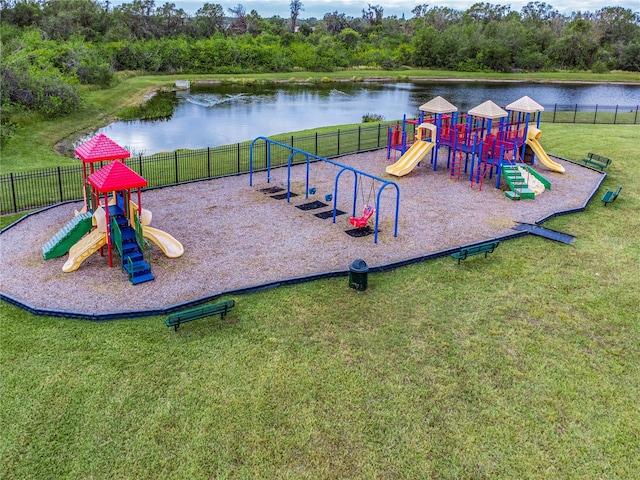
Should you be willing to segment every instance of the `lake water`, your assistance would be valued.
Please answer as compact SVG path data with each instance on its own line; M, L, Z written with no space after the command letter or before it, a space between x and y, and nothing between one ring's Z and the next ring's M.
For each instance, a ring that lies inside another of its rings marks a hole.
M379 114L386 120L402 119L403 115L416 116L420 105L439 95L445 98L464 112L490 99L502 107L526 95L548 109L553 109L555 104L588 106L617 105L634 106L640 103L640 86L612 84L533 84L490 82L456 82L387 83L368 82L360 83L335 83L324 85L271 85L247 86L233 85L201 87L192 86L190 91L177 93L177 105L170 120L117 122L99 130L133 153L146 155L183 148L194 149L230 144L265 136L326 126L360 123L364 114Z

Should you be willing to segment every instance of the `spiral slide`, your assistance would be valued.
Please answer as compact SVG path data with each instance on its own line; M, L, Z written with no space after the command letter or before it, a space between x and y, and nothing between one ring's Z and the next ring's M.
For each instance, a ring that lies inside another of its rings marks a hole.
M527 136L527 144L533 151L536 157L544 166L553 171L561 173L565 172L564 167L550 159L536 138L539 138L542 132L538 129L534 127L530 127Z
M404 153L397 162L386 167L386 172L392 175L400 177L406 175L412 171L428 153L432 150L435 145L433 142L421 141L417 141Z

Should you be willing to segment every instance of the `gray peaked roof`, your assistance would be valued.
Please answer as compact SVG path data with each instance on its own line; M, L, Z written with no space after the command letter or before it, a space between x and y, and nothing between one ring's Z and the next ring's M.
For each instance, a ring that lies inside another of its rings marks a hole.
M512 111L528 113L531 113L544 111L544 107L539 104L529 97L528 96L524 96L517 100L506 106L506 109Z
M473 116L482 118L493 119L507 117L508 113L492 101L487 101L471 109L468 113Z
M420 106L419 110L431 113L442 114L457 112L458 110L457 108L441 96L437 96L428 102Z

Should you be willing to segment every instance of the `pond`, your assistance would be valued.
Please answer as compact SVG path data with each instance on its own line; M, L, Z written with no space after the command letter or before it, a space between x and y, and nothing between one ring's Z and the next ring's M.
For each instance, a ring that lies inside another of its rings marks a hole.
M188 91L176 92L177 104L173 114L169 120L117 122L99 130L133 153L146 155L179 149L196 149L230 144L265 136L326 126L360 123L364 114L380 115L385 120L402 119L403 115L416 116L420 105L439 95L447 99L464 112L490 99L502 107L526 94L549 110L556 105L590 107L597 105L615 105L636 106L640 100L640 86L616 84L529 84L506 82L441 81L413 83L346 82L316 85L284 84L249 86L234 85L194 86Z

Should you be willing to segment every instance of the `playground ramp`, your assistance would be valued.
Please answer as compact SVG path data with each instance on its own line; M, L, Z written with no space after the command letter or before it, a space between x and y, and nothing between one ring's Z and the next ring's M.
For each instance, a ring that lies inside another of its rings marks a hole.
M386 173L399 177L406 175L411 172L434 147L435 143L423 141L417 141L404 153L396 163L389 165L386 169Z
M527 144L533 151L536 157L544 166L553 171L561 173L564 173L565 171L564 167L550 159L550 158L540 144L537 139L541 135L541 131L536 128L530 128L528 131L527 140Z

